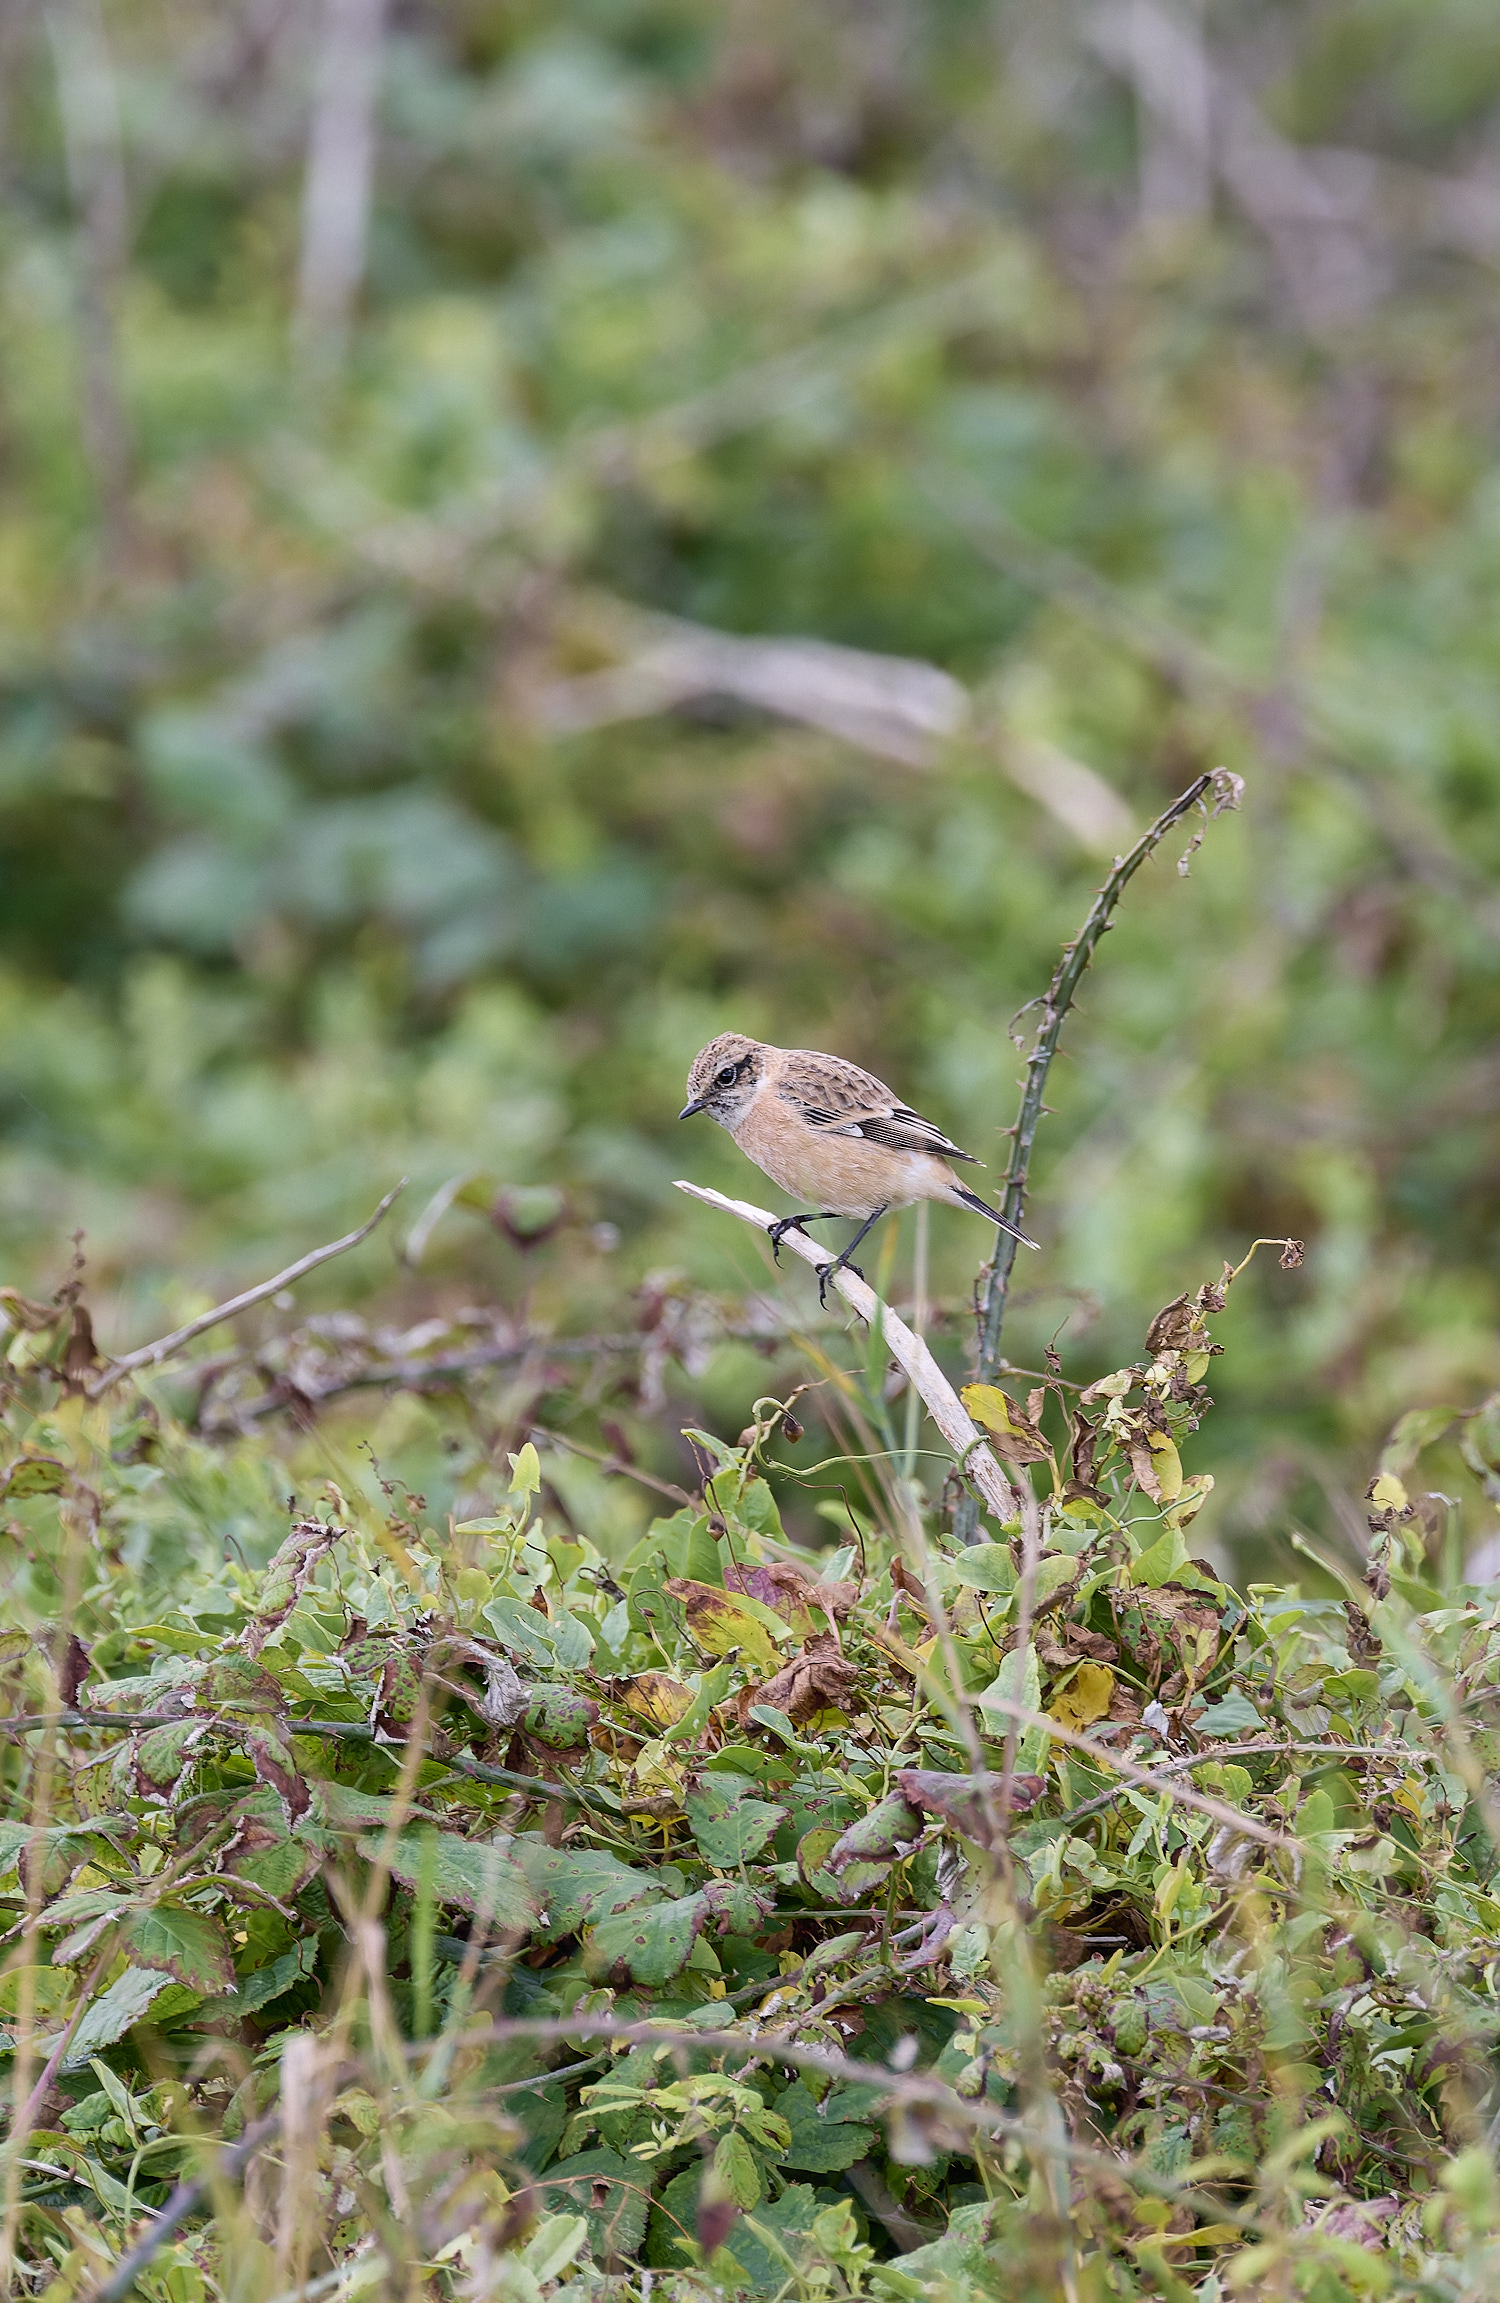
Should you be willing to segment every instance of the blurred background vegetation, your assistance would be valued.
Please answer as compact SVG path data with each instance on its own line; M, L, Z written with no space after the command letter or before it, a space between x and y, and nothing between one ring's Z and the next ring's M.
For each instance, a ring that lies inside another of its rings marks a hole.
M1499 1381L1500 864L1500 15L1483 0L721 0L11 0L0 20L0 1220L8 1281L54 1283L81 1228L102 1339L133 1343L349 1225L406 1172L405 1214L304 1296L408 1317L496 1299L563 1333L625 1325L646 1274L729 1295L766 1285L758 1243L671 1191L675 1174L766 1196L722 1134L675 1123L689 1056L720 1027L835 1049L873 1067L997 1167L1018 1091L1010 1017L1041 988L1111 855L1201 768L1227 762L1249 793L1180 878L1166 853L1134 885L1055 1070L1010 1353L1030 1366L1055 1331L1070 1376L1135 1357L1150 1312L1264 1232L1307 1237L1305 1269L1248 1273L1224 1318L1209 1544L1266 1573L1292 1525L1341 1532L1333 1491L1366 1478L1384 1430L1410 1405L1470 1404ZM684 1408L734 1434L766 1369L736 1342L706 1351L643 1441L669 1469ZM982 1227L939 1213L932 1266L955 1368ZM495 1185L561 1187L566 1221L527 1250L483 1214ZM407 1265L391 1254L439 1186L479 1175Z

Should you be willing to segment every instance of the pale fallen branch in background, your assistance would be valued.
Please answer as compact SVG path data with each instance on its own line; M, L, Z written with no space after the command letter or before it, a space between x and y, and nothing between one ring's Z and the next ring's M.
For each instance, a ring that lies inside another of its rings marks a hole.
M964 687L949 674L926 662L840 646L813 637L737 636L668 617L635 612L620 620L624 662L549 684L534 697L532 717L548 734L568 734L658 713L701 698L723 697L822 729L871 752L920 769L932 765L942 744L960 733L970 718L970 699Z
M1275 128L1255 99L1212 54L1194 14L1151 0L1117 0L1095 12L1086 35L1098 54L1133 87L1146 119L1143 211L1206 214L1215 177L1271 248L1309 335L1325 336L1367 316L1394 285L1395 258L1428 248L1450 248L1491 267L1500 262L1500 178L1484 156L1464 176L1442 176L1371 151L1292 141ZM1165 200L1153 196L1153 181L1172 190ZM1168 166L1152 166L1153 153Z
M89 1397L97 1398L121 1377L141 1367L156 1366L203 1333L272 1296L315 1269L360 1244L376 1227L405 1187L405 1177L385 1195L370 1218L352 1233L306 1254L281 1272L206 1312L175 1331L110 1362L84 1386Z
M1101 775L1045 738L1010 729L1002 722L996 730L996 749L1009 780L1048 811L1084 847L1099 855L1114 855L1130 844L1136 824L1126 803Z
M1101 775L1045 738L1011 725L1002 699L989 690L972 695L954 676L929 662L847 647L808 637L735 635L643 610L598 593L585 593L567 603L577 634L618 659L590 672L518 683L518 708L543 734L564 737L714 699L726 699L827 733L879 757L922 771L937 765L946 744L965 737L996 758L1009 779L1094 853L1110 854L1129 842L1134 827L1128 807Z
M869 1326L879 1317L883 1340L924 1401L932 1420L989 1507L1003 1521L1014 1520L1026 1507L1027 1491L1017 1492L925 1344L852 1270L835 1272L831 1284ZM680 1179L675 1187L767 1234L777 1219L765 1209ZM783 1234L781 1245L818 1271L831 1261L830 1251L797 1229Z

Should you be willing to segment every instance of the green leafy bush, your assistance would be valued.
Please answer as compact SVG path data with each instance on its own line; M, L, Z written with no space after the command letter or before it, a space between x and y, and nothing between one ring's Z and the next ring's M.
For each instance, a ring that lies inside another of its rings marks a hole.
M1335 1597L1264 1584L1238 1596L1189 1546L1210 1476L1185 1471L1232 1273L1157 1318L1141 1359L1079 1390L1056 1365L1027 1391L971 1386L965 1397L1014 1477L1042 1483L1044 1541L1031 1562L1020 1518L956 1549L900 1471L830 1460L844 1536L816 1553L785 1540L771 1480L784 1481L791 1408L768 1398L735 1446L696 1430L702 1490L628 1544L600 1544L558 1511L549 1441L471 1475L462 1518L380 1474L291 1509L267 1426L215 1445L90 1360L73 1282L53 1304L8 1295L7 1553L0 1898L12 1917L3 2011L13 2101L8 2194L20 2264L51 2295L93 2291L147 2234L149 2294L278 2293L316 2279L436 2293L659 2292L915 2295L1486 2295L1495 2276L1493 1990L1500 1912L1488 1705L1500 1685L1494 1588L1444 1582L1443 1500L1411 1483L1422 1452L1456 1423L1474 1476L1496 1477L1498 1408L1404 1418L1369 1489L1369 1571ZM860 1368L839 1378L848 1413L884 1413ZM242 2186L203 2183L216 2142ZM199 2181L180 2224L166 2205L179 2181Z

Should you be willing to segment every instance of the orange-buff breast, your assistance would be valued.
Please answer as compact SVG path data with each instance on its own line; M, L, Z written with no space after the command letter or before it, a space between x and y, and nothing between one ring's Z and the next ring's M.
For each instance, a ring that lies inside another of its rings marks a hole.
M817 1131L794 1113L773 1091L759 1095L734 1133L736 1143L772 1180L813 1208L862 1219L885 1207L909 1205L920 1199L949 1199L954 1179L947 1162L929 1153L893 1150L855 1137Z

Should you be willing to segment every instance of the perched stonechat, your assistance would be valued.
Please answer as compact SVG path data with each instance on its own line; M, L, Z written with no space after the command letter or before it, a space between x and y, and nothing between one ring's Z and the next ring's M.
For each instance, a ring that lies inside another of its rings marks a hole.
M955 1176L950 1161L976 1161L871 1074L840 1058L812 1050L778 1048L735 1033L722 1033L701 1050L691 1066L683 1119L705 1111L733 1136L737 1144L777 1185L814 1204L817 1212L782 1219L768 1228L775 1252L785 1231L822 1219L862 1219L859 1230L840 1255L820 1269L820 1296L836 1270L850 1265L851 1254L879 1218L890 1210L928 1199L978 1212L1029 1248L1037 1246Z

